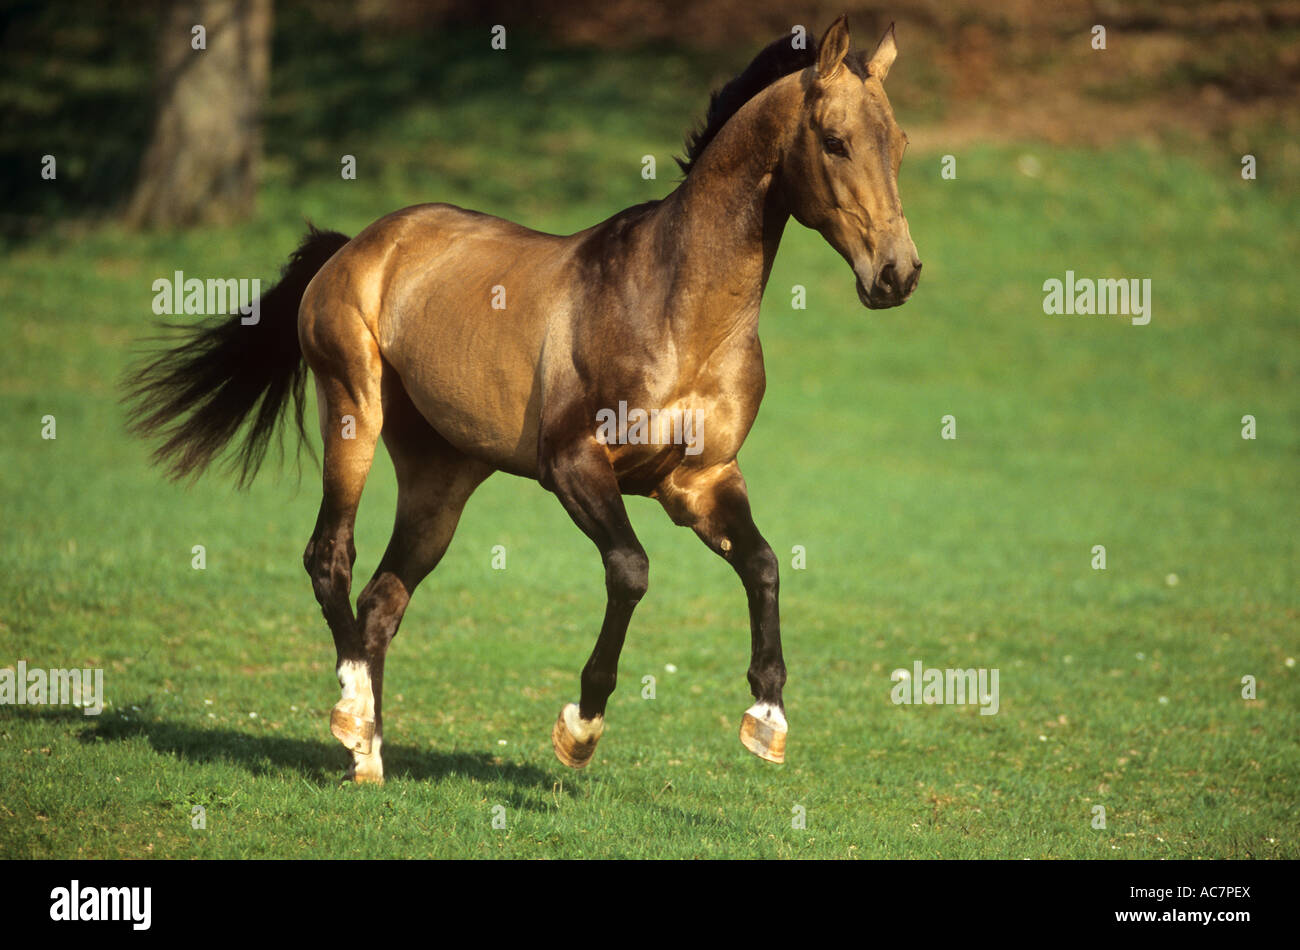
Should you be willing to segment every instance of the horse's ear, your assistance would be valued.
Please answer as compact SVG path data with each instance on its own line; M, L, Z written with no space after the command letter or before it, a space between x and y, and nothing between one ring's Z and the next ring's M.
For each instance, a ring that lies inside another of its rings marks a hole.
M827 30L818 46L818 78L822 81L827 81L834 77L842 67L844 59L850 44L850 38L846 14L841 14Z
M868 64L868 74L875 77L883 83L897 55L897 49L895 41L894 24L891 23L881 40L876 50Z

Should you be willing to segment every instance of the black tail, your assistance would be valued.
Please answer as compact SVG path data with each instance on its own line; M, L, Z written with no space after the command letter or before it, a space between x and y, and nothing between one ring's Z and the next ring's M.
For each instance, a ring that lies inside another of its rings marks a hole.
M214 318L197 325L170 328L184 331L186 338L178 346L153 355L127 376L125 401L129 403L128 430L143 437L163 437L163 442L153 453L154 462L165 466L172 480L200 474L237 436L246 419L253 418L228 466L239 474L240 488L252 481L263 461L270 441L292 395L295 406L294 420L301 441L305 434L303 419L306 373L298 338L298 311L308 283L333 254L351 239L334 231L320 231L309 225L309 232L284 269L281 280L260 298L258 323L245 325L240 313Z

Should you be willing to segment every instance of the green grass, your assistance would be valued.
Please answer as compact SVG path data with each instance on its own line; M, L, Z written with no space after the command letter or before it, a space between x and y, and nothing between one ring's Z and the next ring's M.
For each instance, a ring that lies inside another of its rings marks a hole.
M319 503L315 472L264 477L243 496L215 476L188 490L166 484L124 432L114 383L151 321L152 280L171 273L273 277L310 214L321 225L353 232L384 212L421 200L451 200L553 231L571 231L670 188L670 154L705 98L686 64L664 85L607 57L532 65L514 88L487 85L465 98L396 110L362 137L340 131L315 142L274 127L260 216L239 229L156 236L65 226L11 251L0 267L6 345L0 349L0 664L104 668L110 705L98 719L56 708L0 707L0 855L8 857L1297 857L1300 722L1296 627L1297 336L1296 191L1279 183L1242 183L1232 162L1130 149L1096 152L1035 148L1041 174L1021 173L1021 148L963 151L957 181L940 180L938 155L908 155L900 188L926 271L916 296L902 309L868 313L857 304L850 270L818 236L791 224L770 283L761 326L769 377L765 406L741 457L758 521L781 558L790 742L786 766L758 762L737 743L749 644L743 592L730 569L644 498L627 502L651 561L651 589L632 622L605 738L586 772L568 772L550 753L549 726L576 686L604 607L599 558L552 497L532 483L498 474L473 497L447 559L416 595L389 657L384 788L339 786L346 755L328 734L335 656L299 560ZM1112 317L1044 316L1041 283L1069 269L1082 276L1151 277L1155 309L1147 328ZM1000 669L1001 709L893 706L889 672L913 664ZM381 453L361 506L355 593L383 552L395 498L391 466ZM283 115L337 101L288 67L275 107ZM338 178L342 153L359 156L359 180ZM658 156L659 181L639 177L644 153ZM791 285L808 288L808 310L790 310ZM1090 570L1092 545L1107 546L1108 570ZM940 417L957 416L958 439L940 440ZM39 438L44 414L57 416L57 441ZM1241 699L1241 676L1258 677L1258 699ZM1258 440L1239 437L1245 413L1258 418ZM495 544L507 546L508 570L490 570ZM192 545L206 545L207 570L191 569ZM790 569L792 546L807 548L807 570ZM657 676L657 698L640 698L645 674ZM207 809L206 830L189 825L194 804ZM791 828L792 806L806 808L807 829ZM493 806L505 805L507 828L492 828ZM1097 804L1107 808L1106 830L1090 826Z

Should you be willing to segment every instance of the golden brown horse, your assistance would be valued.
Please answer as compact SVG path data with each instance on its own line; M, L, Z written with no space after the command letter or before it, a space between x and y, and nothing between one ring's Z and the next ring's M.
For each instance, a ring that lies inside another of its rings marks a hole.
M179 348L158 356L132 379L135 431L165 437L155 456L177 477L202 471L251 420L235 459L245 481L255 473L291 395L301 432L306 363L315 381L324 452L322 505L303 560L336 643L342 697L330 716L332 733L352 752L351 778L382 782L382 684L385 655L414 589L443 557L468 497L498 469L540 481L598 547L605 567L608 605L596 645L581 675L581 701L564 706L552 730L555 753L566 765L583 767L595 751L630 616L647 588L648 561L625 512L623 493L656 497L676 524L689 526L738 572L748 597L753 645L748 677L755 703L743 716L740 737L747 750L769 761L783 762L787 726L781 694L786 677L779 632L777 558L752 521L745 482L736 461L765 391L764 365L757 332L761 298L788 217L820 232L853 268L859 299L869 308L897 306L909 298L921 268L898 195L897 176L906 143L882 86L896 53L892 26L869 58L850 47L847 21L840 16L814 50L796 49L788 37L771 45L712 99L705 127L689 140L682 184L664 199L639 205L575 235L555 236L445 204L419 205L387 215L353 238L313 230L292 258L280 283L262 298L256 325L232 317L200 327ZM382 437L397 471L398 500L393 538L353 612L350 598L354 518L377 444Z

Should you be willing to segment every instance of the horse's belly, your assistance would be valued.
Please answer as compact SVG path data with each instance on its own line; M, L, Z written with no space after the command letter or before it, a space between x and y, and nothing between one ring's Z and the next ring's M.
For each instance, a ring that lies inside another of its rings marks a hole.
M535 356L530 358L530 348L520 339L487 341L469 325L440 320L441 325L419 334L399 335L384 350L384 358L396 369L408 396L431 426L461 452L513 474L536 478L539 419L540 415Z

